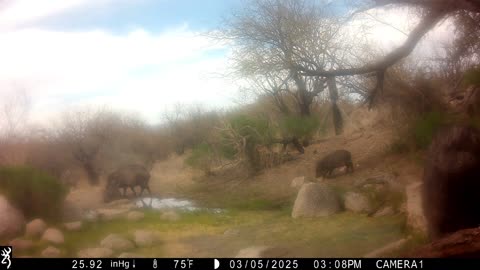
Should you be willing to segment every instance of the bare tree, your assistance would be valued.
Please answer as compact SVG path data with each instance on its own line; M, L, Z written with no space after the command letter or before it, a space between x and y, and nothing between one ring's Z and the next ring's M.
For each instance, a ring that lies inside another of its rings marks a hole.
M459 13L480 14L480 2L475 0L425 0L421 1L411 0L373 0L371 1L363 1L368 4L357 11L358 12L364 11L373 8L395 5L409 6L420 8L423 12L423 16L420 21L413 30L409 33L407 38L403 44L380 59L357 67L337 68L328 70L321 68L312 68L300 62L295 63L291 62L292 68L305 75L330 77L359 75L364 74L374 74L378 80L370 93L368 99L371 107L373 105L373 101L378 92L382 92L386 70L393 65L410 54L423 36L436 26L438 22L448 17L452 17Z
M88 179L91 184L96 185L99 183L100 168L98 166L98 156L101 150L109 141L111 137L115 135L115 131L112 125L112 114L105 110L84 110L68 113L66 114L63 121L63 127L60 136L64 139L70 150L74 158L82 167L88 175Z
M0 93L1 97L0 102L0 164L15 164L23 162L24 157L26 154L25 148L21 141L23 138L23 132L26 126L27 121L30 108L30 100L27 92L23 89L14 89L5 93Z
M296 110L300 115L310 115L310 107L315 97L325 89L326 79L322 76L315 77L305 76L290 64L298 59L313 67L329 68L335 62L331 59L336 55L330 51L330 47L335 41L338 28L333 18L322 12L318 5L311 1L277 0L254 0L245 9L233 14L227 23L226 29L215 37L235 41L235 49L233 59L236 64L233 69L239 76L249 78L254 81L253 86L265 94L271 94L282 112L292 112L284 106L280 94L288 94L295 98Z

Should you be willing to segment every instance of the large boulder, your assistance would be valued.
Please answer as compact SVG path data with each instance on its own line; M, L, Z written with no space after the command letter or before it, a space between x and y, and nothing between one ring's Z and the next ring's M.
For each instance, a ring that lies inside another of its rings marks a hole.
M293 218L304 217L323 217L331 215L339 212L342 210L340 201L337 195L330 187L325 184L313 183L307 183L302 186L298 194L293 207L292 216Z
M62 232L59 230L55 228L48 228L44 233L42 236L42 240L43 240L56 244L63 244L65 240L64 241L64 236Z
M423 185L420 181L415 183L409 184L406 188L406 201L407 221L407 225L411 228L423 232L427 232L427 226L422 204L422 196L421 194Z
M430 243L420 248L415 250L405 257L424 258L480 258L480 227L476 228L468 229L458 231L445 237Z
M0 239L6 239L14 237L20 234L23 230L25 226L25 219L23 215L19 210L12 206L6 198L0 195Z
M344 205L346 210L357 213L364 213L372 211L372 206L370 201L368 197L367 196L360 193L352 192L347 192L344 196Z
M41 252L42 257L51 258L57 258L61 256L61 251L58 249L52 246L50 246L46 248Z
M157 241L157 237L156 236L153 232L144 230L138 230L134 232L134 238L135 244L139 247L147 247L151 246Z
M119 235L115 234L111 234L104 238L100 243L102 247L110 249L116 251L121 252L129 250L134 248L134 244L129 240Z
M108 248L104 248L101 247L97 248L90 248L82 250L78 252L78 257L81 258L108 258L112 256L114 252L110 249Z
M40 237L44 233L47 228L47 224L41 219L37 218L29 222L26 226L26 230L25 235L29 237Z

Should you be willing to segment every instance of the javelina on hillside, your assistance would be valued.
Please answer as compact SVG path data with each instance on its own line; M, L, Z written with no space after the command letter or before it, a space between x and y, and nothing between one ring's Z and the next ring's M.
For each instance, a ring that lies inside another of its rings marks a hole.
M433 240L462 229L480 226L480 132L475 128L464 126L453 126L438 133L429 148L427 155L427 161L424 169L422 199L429 235Z
M316 177L320 177L320 176L324 177L332 175L333 170L339 167L347 166L347 171L352 173L354 171L351 154L348 150L337 150L324 157L319 161L317 162L316 169Z
M112 173L108 177L107 184L104 195L104 201L107 202L111 201L122 196L125 197L127 188L128 186L132 191L136 197L135 187L140 185L141 189L140 196L146 188L150 194L151 193L148 184L150 178L150 174L146 168L140 165L128 165L120 168ZM120 193L119 189L123 189L123 194Z

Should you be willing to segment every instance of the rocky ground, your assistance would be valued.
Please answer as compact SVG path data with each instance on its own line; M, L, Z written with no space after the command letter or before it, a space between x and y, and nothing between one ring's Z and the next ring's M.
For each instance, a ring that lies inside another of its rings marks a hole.
M403 254L425 242L424 231L425 226L419 197L421 172L421 163L412 157L394 155L388 151L393 134L385 128L373 127L369 129L359 128L352 130L344 135L325 138L310 145L303 156L293 152L294 160L280 166L268 169L253 178L232 180L222 174L206 179L202 177L202 173L187 167L184 163L185 156L173 156L167 160L156 163L152 171L151 186L153 196L162 198L171 197L189 199L206 208L222 208L225 212L166 210L160 211L137 207L129 198L104 205L101 199L102 187L80 185L69 194L66 205L66 221L58 224L47 224L40 220L26 221L5 202L0 201L0 210L12 217L0 216L1 233L9 236L15 249L14 256L57 257L69 256L78 257L245 257L305 257L395 256ZM355 169L354 174L347 174L342 169L335 171L333 179L314 179L315 162L325 154L336 149L346 149L352 152Z

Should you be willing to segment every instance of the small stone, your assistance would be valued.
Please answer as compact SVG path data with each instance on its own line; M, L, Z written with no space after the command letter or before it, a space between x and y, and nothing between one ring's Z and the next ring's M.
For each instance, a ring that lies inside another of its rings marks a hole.
M107 258L112 256L113 255L113 251L112 250L108 248L99 247L97 248L90 248L82 250L78 252L78 257L81 258Z
M125 253L121 253L118 257L119 258L139 258L142 257L137 254L135 253L124 252Z
M279 247L259 246L252 246L254 247L250 247L240 250L236 256L236 258L271 258L288 257L289 252L287 249Z
M127 209L101 209L97 210L99 217L103 220L107 221L123 217L129 210Z
M55 244L60 244L64 243L64 237L63 233L59 230L55 228L48 228L44 233L41 239Z
M388 206L379 210L372 216L377 217L387 216L395 214L393 207L389 206Z
M26 225L26 230L25 235L29 237L38 237L42 235L45 231L47 228L47 224L41 219L34 219Z
M17 238L18 239L13 239L13 240L9 242L9 245L13 247L14 250L27 250L32 248L33 247L33 243L32 241L27 239L23 239Z
M66 230L71 231L79 231L82 227L82 223L81 221L78 221L74 222L64 223L64 226Z
M51 258L56 258L60 257L61 253L62 252L58 249L52 246L49 246L41 252L42 257Z
M83 215L83 220L90 222L97 222L100 218L100 214L95 210L87 210Z
M101 246L105 248L108 248L115 251L124 251L132 249L134 247L133 243L129 240L119 235L115 234L111 234L104 238L101 242Z

